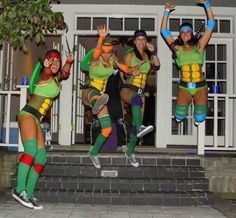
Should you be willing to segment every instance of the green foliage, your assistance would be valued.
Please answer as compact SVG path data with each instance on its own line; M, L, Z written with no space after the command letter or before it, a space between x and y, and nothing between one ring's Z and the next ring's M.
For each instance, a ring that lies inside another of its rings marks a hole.
M27 39L35 39L36 44L44 43L45 39L45 35L52 33L56 33L57 30L67 30L67 26L64 20L63 14L60 12L52 12L51 7L49 0L0 0L0 38L0 46L3 42L7 42L12 45L14 49L17 49L25 51L27 50Z

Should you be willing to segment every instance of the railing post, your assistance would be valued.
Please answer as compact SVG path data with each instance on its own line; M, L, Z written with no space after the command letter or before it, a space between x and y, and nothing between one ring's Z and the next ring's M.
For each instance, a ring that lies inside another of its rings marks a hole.
M205 144L205 121L201 123L200 123L198 127L198 135L197 133L198 141L198 155L204 155L205 149L204 150Z
M26 85L18 85L17 88L20 88L20 110L24 107L27 101L27 90L28 86ZM19 138L18 140L19 144L18 148L18 152L20 152L24 151L24 149L22 143L20 133L20 129L19 131Z

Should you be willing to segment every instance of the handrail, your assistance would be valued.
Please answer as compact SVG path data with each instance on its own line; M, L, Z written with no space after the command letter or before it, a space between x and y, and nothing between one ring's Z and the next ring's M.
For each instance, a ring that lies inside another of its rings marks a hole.
M209 94L209 96L207 97L213 98L214 102L214 113L213 118L214 122L213 137L213 146L211 147L206 147L205 142L205 122L201 123L198 127L198 154L200 155L204 155L206 150L236 150L236 148L233 144L233 138L230 136L233 136L233 129L230 125L232 124L232 119L229 112L234 110L229 107L233 107L233 104L230 104L234 101L232 100L236 100L236 94ZM224 145L219 147L218 144L218 103L219 99L221 99L224 98L225 100L225 128Z

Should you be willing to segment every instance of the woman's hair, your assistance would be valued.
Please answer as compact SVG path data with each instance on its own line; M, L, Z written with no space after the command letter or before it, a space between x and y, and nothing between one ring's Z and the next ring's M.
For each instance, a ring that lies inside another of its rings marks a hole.
M137 37L142 36L146 38L147 40L147 35L145 31L141 29L137 30L134 32L134 36L133 39L134 41ZM133 50L137 58L141 60L143 59L142 56L138 50L135 44L134 45L134 50ZM149 60L151 56L151 55L150 51L147 49L144 50L144 51L148 56Z
M192 32L192 36L190 40L188 40L188 44L192 46L197 45L200 38L199 35L193 35L193 34ZM179 36L177 38L174 42L172 46L172 47L176 45L182 46L184 43L182 39L181 38L180 33ZM185 27L189 27L190 30L191 28L193 32L193 28L192 24L185 22L184 24L183 22L179 28L179 31L181 31L181 29Z

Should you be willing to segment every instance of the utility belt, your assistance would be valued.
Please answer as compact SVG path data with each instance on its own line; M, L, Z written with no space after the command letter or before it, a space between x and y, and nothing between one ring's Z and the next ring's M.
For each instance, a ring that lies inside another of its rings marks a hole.
M131 84L125 84L121 87L124 88L128 88L136 92L140 95L144 93L144 89L138 87Z
M197 82L187 82L181 81L180 80L179 85L186 88L194 89L192 88L198 88L206 86L206 82L204 79L203 81Z
M43 115L36 109L29 105L25 105L22 110L29 113L33 115L34 115L41 123L44 117L44 115Z

